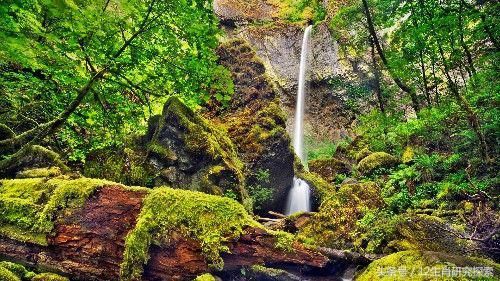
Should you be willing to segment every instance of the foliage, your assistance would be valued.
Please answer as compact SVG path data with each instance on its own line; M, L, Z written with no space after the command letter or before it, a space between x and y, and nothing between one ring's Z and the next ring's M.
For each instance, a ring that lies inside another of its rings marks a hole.
M22 265L11 262L5 261L0 261L0 280L5 281L19 281L23 280L30 281L69 281L69 279L53 273L36 273L28 270Z
M89 151L115 145L121 145L125 136L131 133L143 131L147 117L161 110L161 106L169 96L178 95L193 107L204 103L213 95L218 99L226 100L233 90L231 79L227 70L218 65L214 50L218 42L217 37L220 33L217 20L212 11L211 2L202 0L170 1L71 1L11 0L2 2L0 9L0 66L1 120L18 134L54 119L63 111L98 71L105 71L103 78L92 84L90 92L83 100L74 114L70 115L61 131L49 140L66 153L70 161L83 161Z
M269 170L258 169L255 177L257 181L256 185L251 185L247 186L248 192L253 202L253 206L255 210L260 210L265 202L272 198L274 190L269 186L270 180Z
M316 23L325 19L326 13L321 1L317 0L307 1L309 0L289 0L281 1L271 0L271 2L279 7L279 16L284 19L290 22L299 22L310 21Z

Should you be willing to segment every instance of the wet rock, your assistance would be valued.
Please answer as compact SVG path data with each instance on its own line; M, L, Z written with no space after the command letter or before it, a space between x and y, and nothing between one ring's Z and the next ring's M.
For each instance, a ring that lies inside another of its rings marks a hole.
M275 6L264 0L249 0L245 1L231 0L215 0L213 3L214 12L225 25L233 25L256 21L264 21L273 19L277 10Z
M246 184L250 194L254 199L256 211L260 213L266 213L270 210L280 212L284 210L287 191L291 185L294 173L293 168L294 156L290 144L290 139L285 128L285 117L279 105L278 95L265 74L265 68L253 49L244 40L238 39L227 42L219 47L217 51L220 58L220 63L229 69L234 80L235 92L227 109L213 108L210 113L213 120L218 123L226 124L229 137L233 142L240 157L245 165Z

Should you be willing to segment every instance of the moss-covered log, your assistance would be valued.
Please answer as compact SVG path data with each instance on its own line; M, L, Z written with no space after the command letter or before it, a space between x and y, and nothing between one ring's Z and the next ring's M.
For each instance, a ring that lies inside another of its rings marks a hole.
M132 188L110 182L85 178L71 179L64 177L48 178L0 180L0 256L31 266L47 269L77 280L191 280L204 273L220 270L232 270L242 266L267 263L305 265L321 268L326 266L327 258L300 245L287 233L266 230L250 217L241 205L232 199L183 190L176 190L164 187L156 189Z

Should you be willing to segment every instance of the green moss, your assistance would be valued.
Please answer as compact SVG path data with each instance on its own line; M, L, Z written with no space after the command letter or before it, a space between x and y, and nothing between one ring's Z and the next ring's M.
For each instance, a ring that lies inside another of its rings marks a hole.
M38 274L31 279L31 281L69 281L69 279L53 273L41 273L39 274Z
M366 175L370 173L379 168L389 168L398 164L399 160L393 156L387 153L383 152L375 152L364 158L360 161L358 165L358 169L362 174Z
M169 188L164 187L155 189L145 198L143 208L138 218L136 227L127 235L125 245L124 260L121 266L121 275L123 280L130 280L140 277L148 258L149 245L168 238L174 231L179 232L183 235L195 239L200 243L204 256L211 265L217 268L222 268L223 264L220 253L229 250L222 242L241 236L244 226L259 226L248 214L243 206L228 198L209 195L203 193L184 190L176 190Z
M99 188L105 185L116 185L116 183L102 180L83 178L69 180L63 177L47 179L38 178L7 180L0 181L0 232L1 234L12 238L44 245L46 244L44 236L52 231L55 221L58 217L66 215L75 209L82 207L86 199Z
M55 177L61 175L61 169L58 167L51 167L47 168L41 168L31 169L20 172L16 175L16 178L36 178L51 177Z
M216 281L215 277L212 275L208 273L201 275L196 277L193 281Z
M280 277L289 275L289 273L284 270L266 267L261 265L253 265L251 268L253 272L258 273L260 273L266 275L267 277L271 277L278 278Z
M326 180L331 183L333 182L337 174L346 174L350 173L350 168L348 164L344 162L334 158L330 158L326 159L318 159L309 161L308 166L310 171L322 176Z
M435 252L411 251L402 251L382 258L371 263L360 275L355 278L356 281L369 281L388 280L386 281L407 280L421 281L428 280L471 280L466 276L451 278L446 276L440 277L432 277L418 274L423 270L435 268L439 274L443 268L447 267L450 269L453 267L484 267L486 266L493 267L496 276L500 270L500 265L486 259L469 258L461 256L451 255ZM380 275L381 269L386 270L390 267L396 269L404 267L408 275L404 276Z
M313 189L316 194L322 198L325 197L329 196L335 193L335 189L334 186L329 183L325 180L319 175L311 172L307 172L302 170L303 171L298 171L296 172L296 176L302 179L308 183Z
M5 281L21 281L21 279L13 273L7 269L1 266L0 267L0 280Z
M342 185L337 193L331 193L323 197L321 205L318 212L314 214L310 220L300 229L299 234L300 239L312 240L312 243L319 246L334 247L344 247L355 240L358 219L362 218L368 211L373 210L382 206L383 202L378 186L372 182L366 182L364 183L348 184Z
M355 159L357 163L358 161L358 163L363 159L373 153L366 147L362 149L357 153L356 152Z
M0 261L0 268L2 267L8 270L12 273L23 280L31 280L31 278L35 275L33 272L29 271L23 266L22 265L6 261ZM0 278L0 280L4 280L2 279Z
M270 231L276 238L276 240L275 247L280 250L288 252L292 252L293 250L293 245L296 241L296 237L293 235L287 232L281 231Z

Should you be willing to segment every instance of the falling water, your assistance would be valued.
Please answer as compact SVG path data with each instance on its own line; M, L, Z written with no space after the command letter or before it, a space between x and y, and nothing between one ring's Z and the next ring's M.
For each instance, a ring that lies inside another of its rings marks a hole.
M303 124L304 108L306 89L306 74L307 74L310 37L312 26L308 26L305 30L302 44L300 65L298 89L296 106L294 132L293 144L295 152L303 164L307 166L307 158L304 152L303 145L303 134L304 136ZM298 178L294 178L292 187L289 193L285 213L288 215L298 212L310 211L310 187L306 182Z

